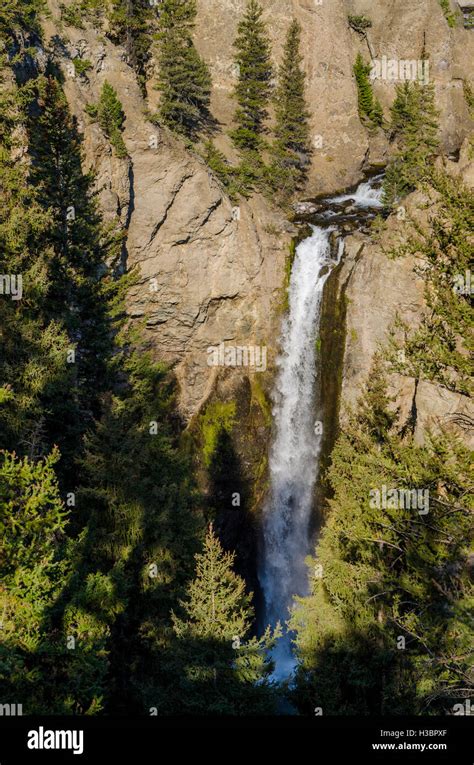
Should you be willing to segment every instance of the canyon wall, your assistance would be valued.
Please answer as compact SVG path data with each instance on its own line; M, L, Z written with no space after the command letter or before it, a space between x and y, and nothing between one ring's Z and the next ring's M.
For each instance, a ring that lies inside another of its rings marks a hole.
M270 370L276 359L282 289L288 248L294 228L259 194L234 206L200 158L177 139L148 121L146 109L153 113L158 99L151 68L146 104L124 51L88 23L80 30L60 22L60 3L49 0L51 15L45 22L45 44L54 48L65 77L65 92L83 134L87 164L95 171L104 216L125 231L124 257L129 268L137 266L139 277L128 298L129 315L141 323L155 356L172 365L180 385L180 409L187 420L197 413L216 386L217 369L208 366L208 348L223 342L234 345L266 345ZM295 15L302 24L308 101L312 114L311 129L315 144L305 198L327 193L355 184L370 165L386 161L387 142L381 131L370 133L360 123L357 110L357 91L351 67L359 50L366 56L410 59L428 55L440 116L442 147L447 152L457 152L473 127L463 90L465 82L472 81L474 38L471 30L448 27L438 0L394 0L389 3L370 0L262 0L278 64L289 19ZM356 236L347 243L346 261L339 278L346 284L348 300L342 398L351 403L369 367L373 352L397 310L416 322L423 296L409 261L390 261L382 255L378 243L358 242ZM234 153L228 136L234 105L231 95L236 74L232 61L232 43L246 0L198 0L196 45L211 67L213 78L212 110L221 127L215 142L231 159ZM129 159L117 159L98 125L85 114L86 104L96 102L105 79L115 87L126 114L124 137ZM347 14L365 14L373 21L366 40L348 27ZM376 81L375 90L387 113L395 92L394 82ZM73 58L89 59L93 67L84 78L74 73ZM416 394L433 405L433 394L425 387ZM411 394L410 381L400 381L409 400ZM264 375L267 391L271 384L271 375ZM233 371L240 380L243 370Z

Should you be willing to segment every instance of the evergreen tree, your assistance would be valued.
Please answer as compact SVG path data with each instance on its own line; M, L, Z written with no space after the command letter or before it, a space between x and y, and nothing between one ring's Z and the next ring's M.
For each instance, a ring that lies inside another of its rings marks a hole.
M94 598L100 602L97 619L84 611L86 599L77 607L69 607L66 619L61 619L61 600L65 582L70 581L77 563L78 543L67 537L68 515L61 499L54 468L60 455L55 449L49 456L35 462L27 458L20 459L13 453L2 452L0 456L0 524L2 531L0 550L0 565L2 584L0 588L0 611L2 615L2 629L0 635L0 686L3 698L19 700L26 714L91 714L101 710L107 669L106 648L107 626L104 619L106 600L97 580L88 579L85 588L89 601Z
M252 152L258 152L262 146L262 135L264 131L264 124L268 114L267 108L271 92L272 69L270 44L265 24L262 20L263 9L256 0L248 0L245 13L238 26L238 34L234 43L235 53L235 63L238 68L238 80L234 95L238 105L234 118L236 125L231 137L238 148Z
M95 28L100 28L102 23L105 12L111 10L109 3L104 4L103 0L72 0L69 5L60 4L61 14L61 18L67 25L83 29L85 21L94 25Z
M27 137L25 127L26 119L25 108L32 95L8 85L4 58L0 62L1 91L0 108L0 271L15 280L17 296L4 295L0 301L0 383L7 392L9 405L0 408L0 446L36 458L49 452L48 445L44 448L42 433L45 415L42 399L52 387L67 385L71 373L66 364L67 351L70 346L68 335L62 321L52 315L48 308L51 286L51 265L54 255L51 243L46 242L53 225L52 216L39 204L37 192L28 182L28 165L12 159L23 154Z
M386 431L381 441L377 423L389 423L393 416L380 377L341 435L333 452L329 477L334 495L329 503L331 511L317 547L318 575L312 580L312 595L300 600L292 621L296 630L299 667L295 701L303 712L322 705L325 714L392 714L448 712L457 694L461 699L469 677L468 629L466 619L470 595L467 560L470 492L469 451L452 437L429 438L423 447L393 431ZM386 489L429 491L429 509L423 514L399 501L377 502L373 494Z
M124 321L124 293L135 276L116 278L104 262L118 257L118 242L107 238L96 208L91 176L82 172L80 139L59 82L50 74L31 82L23 91L3 85L0 97L0 233L2 273L23 275L25 291L21 300L0 300L0 398L1 446L20 455L6 455L10 489L0 497L1 523L14 533L23 505L33 508L37 497L47 530L49 519L39 500L51 508L62 507L57 482L72 508L69 525L33 539L39 561L50 567L43 578L40 563L6 572L2 593L19 637L7 634L11 660L2 650L2 679L9 673L8 698L28 700L28 712L91 713L107 710L144 709L144 701L171 678L161 671L161 660L173 635L171 613L189 580L199 527L188 462L182 458L172 392L163 372L142 352L132 353L138 339L119 330ZM113 94L103 102L104 129L121 121L121 108ZM63 452L49 461L52 443L59 443ZM46 541L55 557L53 567L45 553ZM30 162L17 162L28 146ZM44 462L47 467L47 482L39 471ZM31 514L31 529L41 527ZM9 464L18 459L18 471Z
M127 156L127 150L121 134L125 117L121 103L114 88L106 80L102 87L99 101L97 105L90 105L86 108L90 116L98 119L99 124L115 149L118 157L123 158Z
M358 106L361 119L367 118L373 126L381 126L383 121L383 111L381 105L378 100L374 97L372 85L370 78L371 66L364 63L362 56L358 53L354 67L354 72L358 93Z
M74 579L64 597L68 609L82 607L87 603L89 618L106 618L110 632L108 686L104 691L104 704L109 712L142 712L155 704L167 682L174 682L165 659L171 645L172 631L171 612L192 573L192 562L200 525L190 467L178 444L179 433L173 420L174 393L163 367L153 363L142 348L130 354L126 353L119 365L121 376L112 393L105 396L103 414L95 432L88 437L82 467L84 479L76 494L80 519L87 530ZM106 594L91 601L88 582L97 580Z
M37 203L50 223L36 244L49 254L47 265L48 290L43 305L44 320L52 320L68 334L68 350L62 361L65 371L62 383L47 388L42 399L43 410L47 412L46 429L50 443L57 443L60 448L63 466L73 473L72 460L81 436L99 412L99 395L108 385L108 365L113 353L110 316L107 309L117 287L103 261L114 254L105 238L92 187L93 177L82 170L81 140L60 85L53 76L39 77L35 87L40 113L29 120L28 127L32 160L29 182L34 189Z
M101 616L96 620L85 615L82 607L68 611L70 618L63 620L60 605L64 587L74 571L76 542L65 537L66 522L61 523L59 514L63 507L57 485L57 475L72 493L78 480L76 460L82 449L82 434L98 412L98 396L106 381L105 370L112 352L112 307L116 287L106 285L103 257L111 250L102 244L100 223L90 192L90 179L82 174L78 139L58 82L43 77L20 90L6 88L0 101L0 157L1 197L0 232L2 273L21 275L24 289L20 300L1 299L0 412L2 446L20 455L5 453L5 478L0 503L3 525L17 531L20 518L32 529L31 550L35 560L25 553L25 561L6 574L4 591L9 617L16 624L17 640L8 632L6 667L10 673L9 696L25 701L29 712L81 713L99 711L107 666L105 647L107 628ZM12 160L24 153L29 138L33 164ZM79 365L67 364L68 354L80 349ZM38 99L35 121L27 118L32 100ZM64 446L65 458L50 449L55 440ZM38 507L38 519L27 515ZM57 520L50 527L49 510ZM68 216L68 206L73 206L75 215ZM20 536L28 540L27 529Z
M392 337L390 361L396 370L417 380L425 378L437 383L448 389L467 395L472 395L472 352L473 346L471 328L473 324L473 312L469 276L472 259L472 245L470 239L474 217L474 193L459 180L443 172L431 171L430 186L424 186L434 205L427 224L419 225L416 235L411 236L405 246L392 254L399 257L409 254L416 257L419 264L417 270L424 280L427 309L423 314L419 324L415 330L398 320L398 334L404 334L403 361L399 360L400 345Z
M308 120L310 116L305 99L305 74L302 68L303 59L300 50L301 27L297 21L293 20L289 28L285 44L283 60L279 73L278 85L275 96L275 106L276 118L275 135L276 139L273 149L274 159L270 170L274 186L283 198L289 197L303 184L310 154Z
M209 110L211 87L211 77L207 66L196 50L192 38L196 14L196 0L163 0L160 9L158 36L158 88L161 93L159 116L163 123L173 130L190 138L195 138L199 131L203 129L210 120Z
M234 554L224 552L211 526L207 534L203 552L196 555L196 576L187 589L186 596L181 602L181 614L174 616L174 629L177 639L174 649L176 666L174 687L168 689L166 703L175 705L179 713L216 714L248 714L249 710L254 714L271 712L275 702L275 692L269 679L273 664L266 654L278 633L272 637L268 628L262 638L249 637L254 616L250 595L246 594L244 581L233 572Z
M0 213L0 236L4 273L22 273L28 291L21 301L0 300L2 322L0 370L0 418L2 422L2 444L12 448L17 442L35 461L48 454L51 443L60 442L65 454L55 467L68 494L74 498L69 530L74 542L64 542L75 552L56 581L54 593L44 604L37 627L25 613L25 631L44 630L44 639L33 646L28 661L17 661L38 682L37 694L29 696L32 709L55 712L98 712L104 707L123 710L124 703L142 711L146 690L160 685L160 671L150 677L149 662L158 667L157 658L172 633L170 613L190 574L198 523L192 510L195 504L187 476L192 472L180 456L170 414L174 403L162 370L151 364L146 355L130 353L129 348L137 339L117 333L122 322L124 293L134 275L112 281L103 261L112 251L105 239L91 190L92 179L82 172L80 142L59 84L51 77L32 84L25 99L38 97L40 110L33 124L25 119L19 94L4 90L0 105L0 167L4 205ZM24 119L29 131L33 165L18 165L11 158ZM107 125L121 117L115 98L111 100L112 108L103 110ZM76 350L76 364L65 363L69 350ZM8 522L13 522L12 507L2 504ZM12 687L24 692L16 674ZM74 648L67 649L67 636L75 640ZM156 421L157 433L150 434L151 421ZM132 657L133 671L125 660Z
M39 33L40 29L39 24L39 15L44 8L45 4L44 0L3 0L0 17L0 39L8 42L12 41L18 28Z
M0 608L2 627L0 634L0 684L2 699L10 699L24 704L24 714L38 712L38 700L45 691L34 682L38 679L38 652L43 649L51 638L51 625L46 629L45 614L58 594L68 570L64 560L58 552L64 540L66 516L54 473L54 465L58 457L57 452L35 463L26 458L20 459L14 453L0 452L0 526L1 530L0 553Z
M138 72L140 83L144 86L146 71L146 66L149 59L153 26L153 22L156 17L155 9L149 0L111 0L109 13L110 35L111 39L124 45L127 52L129 64Z
M396 139L397 148L388 166L384 182L384 201L386 206L390 207L428 178L432 161L438 146L438 116L434 102L434 87L432 83L425 85L418 82L405 82L397 87L395 100L391 110L392 122L392 137Z

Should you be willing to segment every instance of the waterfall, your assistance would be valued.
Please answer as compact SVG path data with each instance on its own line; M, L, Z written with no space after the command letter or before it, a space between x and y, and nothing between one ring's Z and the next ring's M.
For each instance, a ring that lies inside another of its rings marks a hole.
M317 404L315 400L316 360L316 342L318 335L323 288L335 260L331 258L330 234L335 229L314 227L312 235L297 246L289 288L289 313L283 324L277 377L273 395L273 411L275 434L269 459L270 493L263 514L263 552L259 576L265 600L265 622L274 625L279 620L286 621L295 594L305 595L307 586L307 572L304 560L310 549L309 529L321 442L320 428L315 427ZM275 649L276 677L288 676L294 664L289 633L285 632Z
M274 679L279 680L289 677L296 664L292 651L291 635L285 626L295 595L305 596L308 591L308 573L304 558L313 551L310 530L315 485L317 479L322 437L318 422L320 403L317 399L317 345L324 285L332 269L342 255L343 241L339 240L338 252L335 257L331 247L331 233L338 229L334 224L341 210L341 203L349 202L373 216L371 209L381 207L379 177L361 185L353 193L326 200L329 226L312 226L312 234L297 246L289 288L289 312L283 323L281 337L281 350L277 364L278 369L273 394L273 438L269 460L270 487L262 518L262 548L259 565L259 576L264 602L263 623L275 626L278 621L282 624L283 634L272 653L275 664ZM334 202L335 211L329 209Z
M380 182L383 176L381 175L375 177L369 181L361 183L354 192L330 198L330 202L339 204L348 201L352 201L354 205L360 208L383 208L382 197L382 192L380 186Z

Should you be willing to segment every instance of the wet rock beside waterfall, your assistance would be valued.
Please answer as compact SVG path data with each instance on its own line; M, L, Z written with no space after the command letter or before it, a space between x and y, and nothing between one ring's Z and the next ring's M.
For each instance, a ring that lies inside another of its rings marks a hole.
M319 205L309 201L294 202L293 209L296 215L299 216L315 214L321 209L321 205Z

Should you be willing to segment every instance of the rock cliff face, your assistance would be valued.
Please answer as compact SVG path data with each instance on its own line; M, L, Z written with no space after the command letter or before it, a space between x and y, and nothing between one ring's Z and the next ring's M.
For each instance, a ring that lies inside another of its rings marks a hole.
M337 283L335 300L345 300L345 332L343 342L340 398L342 405L339 411L344 422L349 407L354 405L369 375L374 355L378 348L384 346L397 315L409 328L416 328L426 307L424 299L424 281L415 272L416 258L412 256L389 258L385 253L396 243L403 244L414 233L413 222L423 225L435 212L433 204L423 193L415 192L404 201L404 220L399 220L393 215L387 222L382 237L375 242L360 233L347 238L343 265L335 276ZM413 378L396 374L390 376L390 393L395 399L395 405L400 411L400 422L404 424L412 413L416 413L415 439L421 444L428 430L437 431L441 426L458 434L474 447L474 434L465 427L466 418L474 419L474 407L470 398L447 390L426 380L416 384ZM445 162L446 169L472 187L474 160L469 160L466 142L458 163Z
M156 356L172 365L180 384L180 408L187 419L194 416L215 387L217 372L207 365L207 348L221 344L268 346L270 367L275 357L279 322L278 310L292 227L259 195L235 208L201 160L171 135L147 122L143 97L123 51L90 25L77 29L61 25L59 0L49 0L51 16L45 23L45 44L54 46L65 77L65 91L83 134L88 165L95 170L104 215L127 232L123 253L129 267L138 266L139 282L130 292L128 306L131 317L144 323L146 335ZM262 0L278 63L287 26L293 14L303 26L303 49L308 80L307 92L315 144L306 197L332 192L355 183L369 164L384 162L388 144L382 134L369 135L357 116L357 91L351 70L358 50L378 58L419 59L423 52L430 57L430 77L435 81L444 150L458 150L472 126L463 92L463 82L473 78L467 67L474 59L474 36L467 29L448 27L438 0L394 0L385 3L366 0ZM351 402L370 365L371 355L397 310L415 323L423 296L409 261L388 261L377 244L352 238L348 241L346 261L340 276L349 296L342 396ZM232 43L245 0L198 0L196 44L212 69L213 83L212 109L222 129L215 141L231 158L232 150L227 134L234 107L231 94L236 75L232 63ZM117 159L99 127L85 115L86 103L96 102L105 79L116 88L126 115L124 138L130 159ZM366 14L372 22L367 41L348 27L347 14ZM387 111L395 93L395 82L377 81L374 89ZM88 59L93 65L86 77L74 76L73 58ZM148 84L148 108L153 112L158 97L151 78ZM426 386L416 392L421 406L432 395Z
M284 264L290 240L288 223L260 197L233 205L203 162L166 131L156 128L144 115L145 105L134 74L125 61L125 53L91 28L58 28L59 4L52 0L50 7L53 17L45 23L46 44L54 45L65 77L65 92L83 135L87 163L96 173L101 205L106 218L126 229L125 253L129 269L135 266L139 269L139 282L130 292L128 303L130 316L144 323L146 335L156 356L174 367L180 386L180 404L184 417L191 417L205 400L215 384L216 369L208 366L208 348L224 343L239 346L275 345L275 335L278 325L274 310L281 291ZM86 104L97 102L102 84L106 79L116 89L126 116L124 138L130 159L117 159L98 125L90 120L85 112ZM90 61L93 67L86 77L75 76L71 61L77 57Z
M449 29L438 0L392 0L388 2L373 0L264 0L262 4L272 40L276 67L280 61L282 45L290 19L295 16L302 25L302 40L307 78L307 94L312 113L312 132L315 143L307 192L309 197L338 190L354 184L361 176L361 169L369 162L383 162L388 145L381 135L369 136L359 121L357 107L357 92L352 70L358 50L370 61L370 51L375 59L416 60L429 55L429 76L435 84L438 107L441 112L441 130L444 149L453 151L459 148L470 129L470 120L463 94L463 80L472 78L471 62L474 58L474 35L464 28ZM213 110L225 131L230 125L235 104L231 96L236 74L232 61L232 46L238 22L245 6L245 0L198 0L198 20L196 41L201 53L211 65L214 82ZM395 82L381 79L375 82L375 91L387 113L395 93ZM364 15L373 22L367 34L368 42L348 27L348 14ZM232 152L224 133L216 142L228 153Z

